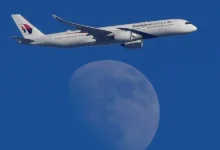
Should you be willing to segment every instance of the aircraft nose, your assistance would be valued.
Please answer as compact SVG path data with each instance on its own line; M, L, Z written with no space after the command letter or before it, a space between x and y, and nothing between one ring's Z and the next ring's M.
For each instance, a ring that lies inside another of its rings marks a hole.
M194 25L192 25L192 31L196 31L197 29L198 28Z

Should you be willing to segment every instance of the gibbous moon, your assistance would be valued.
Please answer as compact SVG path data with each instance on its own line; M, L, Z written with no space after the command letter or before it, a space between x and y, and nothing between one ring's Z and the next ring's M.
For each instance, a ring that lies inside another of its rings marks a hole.
M70 95L71 93L71 108L74 115L74 120L78 126L77 133L83 142L91 149L96 149L101 148L107 150L145 150L153 140L159 124L160 112L159 104L157 95L150 81L139 71L133 67L125 63L112 60L101 60L103 61L98 61L87 64L81 67L74 72L71 78Z

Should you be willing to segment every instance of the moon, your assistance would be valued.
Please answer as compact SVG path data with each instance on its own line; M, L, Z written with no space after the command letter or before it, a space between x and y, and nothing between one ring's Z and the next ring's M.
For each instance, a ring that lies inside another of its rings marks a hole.
M89 145L90 149L96 149L101 148L107 150L145 150L152 141L156 133L159 124L160 110L157 94L149 80L137 69L123 62L112 60L102 60L89 63L76 70L71 77L70 84L71 106L74 118L75 124L77 124L77 133L81 139L85 144Z

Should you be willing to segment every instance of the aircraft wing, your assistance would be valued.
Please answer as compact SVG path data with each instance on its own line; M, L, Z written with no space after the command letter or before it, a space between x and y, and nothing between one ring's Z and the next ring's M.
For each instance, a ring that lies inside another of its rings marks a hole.
M124 31L130 31L139 35L140 35L144 38L156 38L156 36L150 34L140 31L132 29L126 28L117 28Z
M79 24L67 21L55 15L51 15L54 16L52 17L59 21L63 23L67 24L71 26L73 26L78 29L82 31L82 32L86 32L93 35L95 34L96 36L96 34L103 35L107 35L113 32L109 31L103 30L96 28L92 27Z

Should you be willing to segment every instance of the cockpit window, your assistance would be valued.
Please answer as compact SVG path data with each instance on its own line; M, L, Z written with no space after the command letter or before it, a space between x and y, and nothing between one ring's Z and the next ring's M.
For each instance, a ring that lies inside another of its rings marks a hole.
M186 22L185 24L192 24L190 22Z

